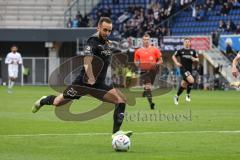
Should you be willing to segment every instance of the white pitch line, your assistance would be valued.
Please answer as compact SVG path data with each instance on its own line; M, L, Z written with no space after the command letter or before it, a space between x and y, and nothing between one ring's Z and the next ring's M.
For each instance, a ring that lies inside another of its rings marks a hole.
M112 134L108 133L72 133L66 134L62 133L57 134L53 133L54 134L20 134L0 135L0 136L5 137L27 137L44 136L109 136ZM162 134L195 134L212 133L240 133L240 130L226 131L226 130L224 131L178 131L160 132L135 132L132 134L137 135L145 135Z
M139 132L135 134L144 134L142 135L147 134L194 134L209 133L240 133L240 130L237 130L233 131L177 131L161 132Z
M100 136L108 135L112 135L109 133L61 133L63 134L59 133L60 134L56 133L52 133L54 134L21 134L5 135L0 135L0 136L13 137L27 137L42 136L97 136L102 135Z

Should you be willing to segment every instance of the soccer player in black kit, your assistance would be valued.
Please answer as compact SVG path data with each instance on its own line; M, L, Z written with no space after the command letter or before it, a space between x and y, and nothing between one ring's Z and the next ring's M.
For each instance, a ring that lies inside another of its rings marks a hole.
M67 87L63 93L57 96L52 95L48 96L43 96L37 101L35 103L32 109L32 112L35 113L42 107L45 105L49 105L60 106L65 104L69 102L74 99L78 99L82 96L88 94L102 101L111 103L116 104L113 117L114 121L113 128L113 134L112 138L118 134L124 134L131 137L132 131L120 131L121 126L124 118L124 114L126 102L126 99L122 93L118 90L112 86L109 86L104 83L107 71L108 66L109 66L112 54L110 48L111 41L108 40L108 36L111 34L112 28L112 22L110 18L106 17L101 17L98 23L97 32L87 40L87 45L84 50L83 60L84 66L82 70L75 80L71 85ZM96 76L96 71L102 66L96 65L99 61L99 59L103 63L101 72ZM87 89L82 89L78 87L81 86L89 88Z
M187 90L186 101L191 102L190 95L191 88L194 82L194 79L192 75L192 66L193 62L199 62L199 60L197 52L195 50L191 49L191 42L189 38L185 38L184 41L184 48L181 49L176 51L172 57L172 58L174 62L177 67L180 67L180 72L182 76L182 79L181 84L177 92L177 94L174 98L174 101L175 105L179 105L178 104L179 97L184 90L185 89ZM180 63L177 59L178 56L180 60Z

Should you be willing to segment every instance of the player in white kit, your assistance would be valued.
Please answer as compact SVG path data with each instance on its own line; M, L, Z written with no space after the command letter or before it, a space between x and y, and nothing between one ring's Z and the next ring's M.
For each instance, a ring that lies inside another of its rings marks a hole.
M9 93L13 92L11 90L14 85L14 83L18 76L18 69L19 65L22 65L22 59L21 55L18 51L18 47L14 45L11 48L11 52L7 54L5 61L6 64L8 64L8 79L9 77L8 86L8 91Z

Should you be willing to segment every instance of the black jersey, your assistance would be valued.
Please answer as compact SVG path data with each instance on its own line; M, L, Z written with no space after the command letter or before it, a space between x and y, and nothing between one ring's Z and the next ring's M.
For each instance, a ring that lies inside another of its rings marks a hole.
M191 58L193 57L196 58L198 57L198 55L196 51L192 49L187 49L183 48L183 49L178 50L173 54L177 57L180 57L180 62L182 65L183 66L179 69L183 69L188 71L192 71L192 64L193 62Z
M92 65L93 74L96 79L96 83L103 83L105 80L107 72L108 67L110 63L112 52L110 44L108 40L104 40L98 37L98 33L95 33L94 35L90 37L87 41L87 44L84 50L83 55L84 56L88 55L93 56ZM87 82L88 76L87 78L87 74L85 74L85 71L84 66L83 68L80 75L77 78L77 82L78 80L82 81Z

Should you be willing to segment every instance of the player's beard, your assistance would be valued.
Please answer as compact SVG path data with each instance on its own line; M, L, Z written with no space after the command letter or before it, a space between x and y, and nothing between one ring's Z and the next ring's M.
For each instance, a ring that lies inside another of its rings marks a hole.
M102 36L100 33L99 35L100 39L104 40L105 42L107 40L107 36Z

